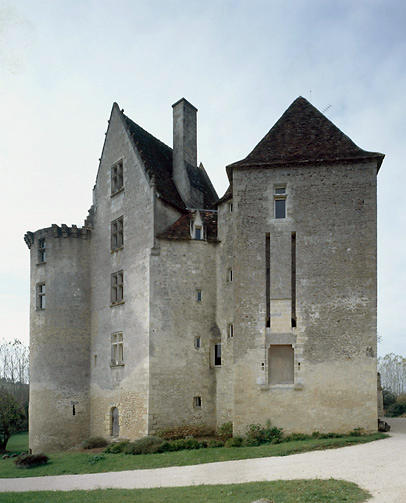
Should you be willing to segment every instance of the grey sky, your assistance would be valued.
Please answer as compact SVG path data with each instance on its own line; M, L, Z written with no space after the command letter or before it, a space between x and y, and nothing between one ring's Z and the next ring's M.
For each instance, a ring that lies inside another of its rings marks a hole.
M116 101L132 119L167 144L172 145L172 104L183 96L198 108L198 160L204 164L220 196L228 186L224 166L246 156L296 97L302 95L322 111L330 105L326 115L362 148L387 154L378 178L379 320L380 354L392 352L406 356L406 340L401 313L406 312L404 252L406 235L406 210L404 157L406 124L405 103L406 75L406 2L394 0L239 0L131 0L0 0L0 165L3 183L1 203L3 223L0 270L1 292L1 337L28 342L29 254L22 238L26 231L63 223L82 225L91 204L91 195L112 103Z

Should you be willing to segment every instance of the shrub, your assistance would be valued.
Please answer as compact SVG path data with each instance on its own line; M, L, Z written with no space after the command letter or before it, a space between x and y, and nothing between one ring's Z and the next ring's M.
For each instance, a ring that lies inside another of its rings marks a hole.
M313 437L311 436L306 434L300 433L293 433L285 437L285 441L300 441L309 440Z
M267 420L265 428L259 424L252 424L247 427L246 439L244 443L248 446L254 446L259 445L265 443L269 443L273 441L282 437L283 430L281 428L273 427L271 425L271 421Z
M382 390L383 398L383 406L385 410L388 410L392 404L394 404L396 401L396 395L390 391L386 389L384 389Z
M364 432L363 428L355 428L348 434L351 436L361 436Z
M322 439L338 438L342 438L344 435L345 434L341 434L332 432L330 432L326 433L320 434L319 438Z
M109 441L106 439L102 437L91 437L83 442L82 444L82 448L85 449L90 449L102 447L105 447L109 445Z
M220 440L214 439L210 439L207 443L207 447L210 448L215 448L224 447L224 442Z
M320 432L316 431L314 431L311 435L311 436L313 439L317 439L320 438Z
M235 437L229 438L225 441L224 446L227 447L241 447L243 444L244 439L241 437L237 436Z
M225 441L233 436L233 424L231 421L227 421L229 422L224 423L217 428L217 436L223 441Z
M214 429L204 424L198 425L186 425L170 428L163 429L156 432L156 436L162 438L166 440L175 440L182 439L189 436L196 437L212 436L215 432Z
M147 436L127 444L124 449L124 453L127 454L137 455L144 454L150 454L159 452L159 447L164 441L163 439L152 436Z
M124 452L124 451L130 442L128 441L122 441L117 443L112 443L102 452L107 453L109 453L116 454Z
M20 456L15 459L15 463L17 467L22 468L31 468L43 465L47 463L48 463L49 459L45 454L38 454L34 455Z

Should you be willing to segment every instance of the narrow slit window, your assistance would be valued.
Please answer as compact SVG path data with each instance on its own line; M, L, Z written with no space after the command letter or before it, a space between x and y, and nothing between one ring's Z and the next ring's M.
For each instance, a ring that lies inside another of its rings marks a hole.
M229 268L227 271L227 282L232 282L233 280L233 272L232 268Z
M267 328L270 328L270 234L266 234L265 249L265 274L266 272L265 278L266 286L265 284L266 307L266 319L265 324Z
M202 290L196 290L196 301L198 302L202 302Z
M214 352L214 356L213 361L214 366L217 367L221 366L221 343L215 343L213 348Z
M201 347L201 338L202 337L199 336L195 337L194 343L195 349L200 349Z
M193 399L193 407L196 408L201 408L202 406L202 400L201 396L195 396Z
M291 267L291 324L292 328L297 328L296 301L296 233L293 231L291 241L291 262L292 260Z
M233 324L229 324L228 326L227 335L228 338L233 338L234 336L234 329Z

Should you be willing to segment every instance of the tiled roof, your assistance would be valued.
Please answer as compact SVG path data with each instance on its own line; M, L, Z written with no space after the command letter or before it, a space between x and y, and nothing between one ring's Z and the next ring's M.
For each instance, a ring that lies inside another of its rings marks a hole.
M185 205L179 194L172 177L172 149L146 131L122 113L128 130L141 157L150 178L155 178L156 189L162 198L171 204L181 209L185 209Z
M183 215L163 232L156 237L161 239L180 240L191 240L190 225L197 210L189 210L189 212ZM205 236L207 240L213 242L217 241L217 211L199 211L205 230Z
M384 158L383 154L375 152L368 152L360 148L347 136L303 97L299 97L291 105L266 135L246 158L227 167L228 171L234 167L277 166L313 163L332 162L351 162L359 160L377 159L379 168Z
M183 210L186 207L177 189L173 179L172 154L172 149L139 126L128 117L122 114L129 133L141 157L150 178L154 177L157 191L162 199ZM192 185L203 193L205 210L213 207L218 196L209 179L207 174L202 165L194 167L188 164L186 168Z

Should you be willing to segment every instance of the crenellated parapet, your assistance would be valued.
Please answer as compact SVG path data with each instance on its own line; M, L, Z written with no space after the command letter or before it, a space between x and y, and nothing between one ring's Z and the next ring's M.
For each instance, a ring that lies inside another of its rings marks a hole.
M75 238L88 239L90 234L91 226L86 225L80 228L73 224L72 226L68 226L65 224L61 224L59 227L57 224L53 224L50 228L41 229L35 232L27 231L24 236L24 240L30 250L34 242L36 234L38 236L48 234L50 233L54 238Z

